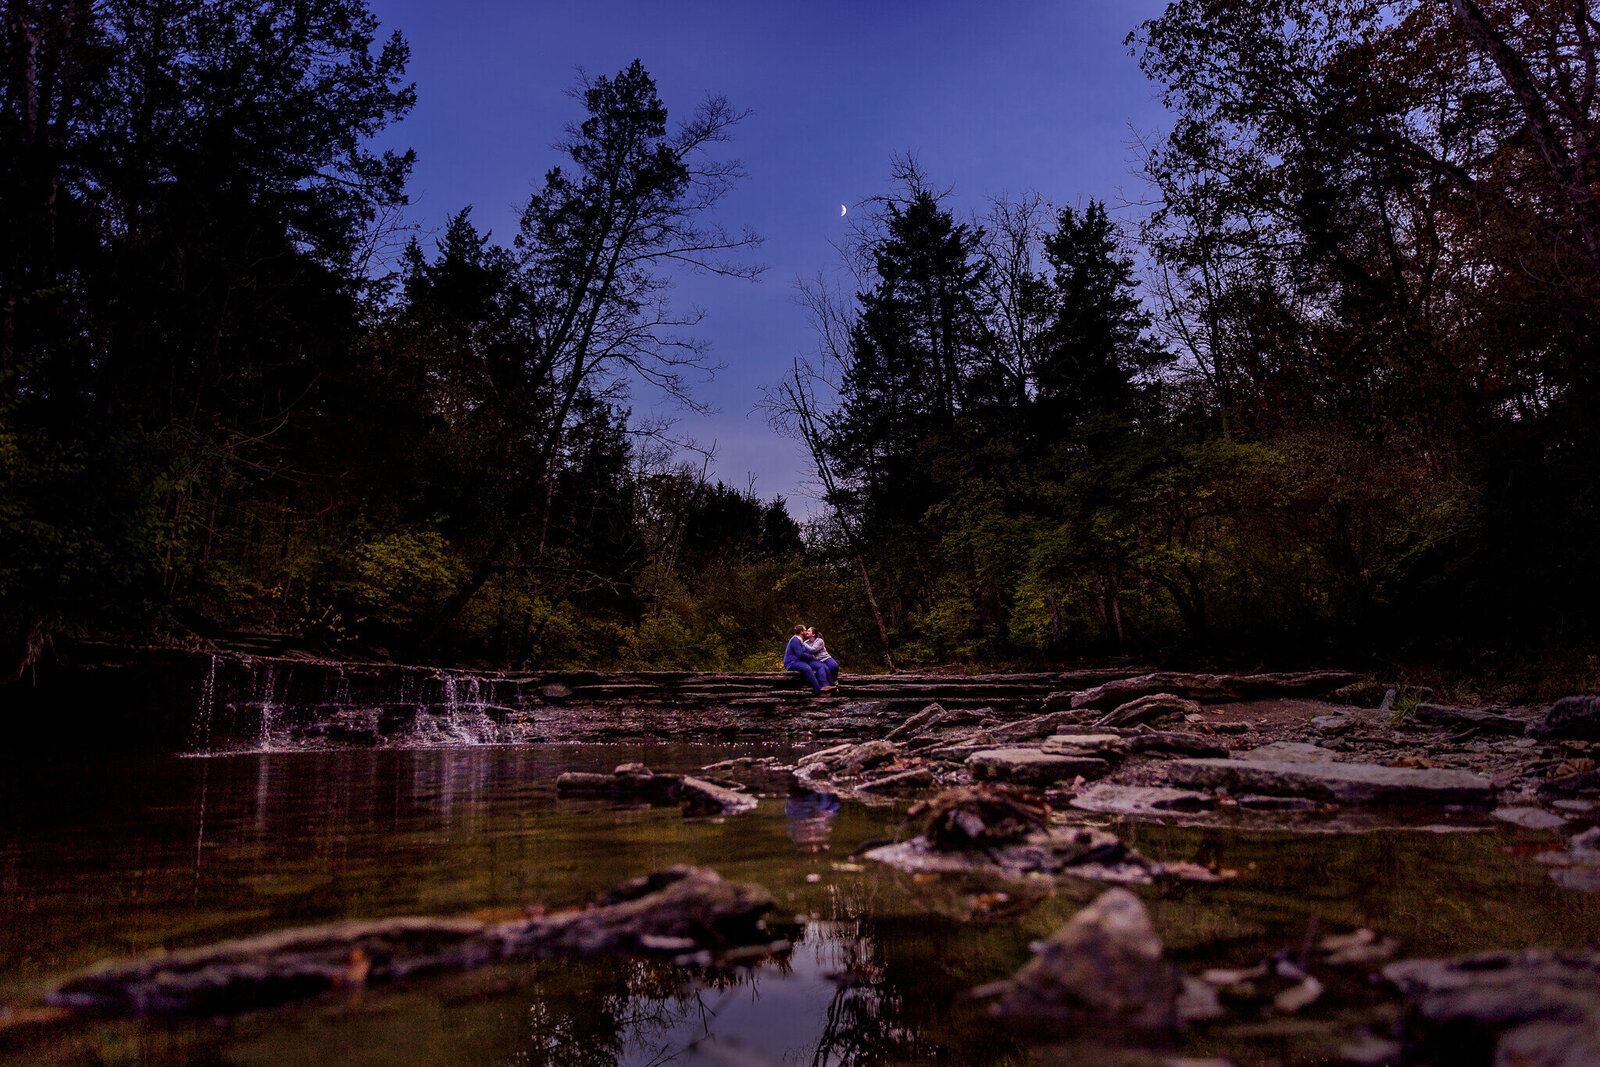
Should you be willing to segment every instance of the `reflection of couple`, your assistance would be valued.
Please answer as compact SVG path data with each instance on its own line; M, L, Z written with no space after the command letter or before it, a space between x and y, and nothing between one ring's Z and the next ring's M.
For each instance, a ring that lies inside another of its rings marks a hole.
M811 687L814 694L832 691L836 686L839 669L839 664L828 652L822 637L814 628L801 624L795 627L793 636L789 639L784 652L784 669L798 673Z

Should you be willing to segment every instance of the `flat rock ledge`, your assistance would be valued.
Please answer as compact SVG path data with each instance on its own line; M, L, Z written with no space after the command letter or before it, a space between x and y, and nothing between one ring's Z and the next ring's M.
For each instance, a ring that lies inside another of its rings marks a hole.
M974 778L980 781L996 780L1025 785L1044 786L1081 776L1087 779L1099 777L1110 771L1110 764L1104 759L1087 756L1050 754L1038 748L1016 747L976 751L964 761Z
M462 971L509 959L651 953L678 956L698 950L718 950L771 942L762 917L773 908L773 898L760 886L726 881L710 870L679 865L623 884L595 908L495 923L467 919L402 918L298 928L186 950L97 965L64 982L44 999L48 1005L84 1012L113 1015L230 1015L312 997L334 989L383 984L430 972Z
M1232 794L1260 794L1301 797L1335 803L1374 805L1490 805L1496 792L1489 778L1459 769L1413 769L1349 763L1266 761L1227 759L1191 759L1175 761L1166 769L1169 782L1176 786L1225 790Z

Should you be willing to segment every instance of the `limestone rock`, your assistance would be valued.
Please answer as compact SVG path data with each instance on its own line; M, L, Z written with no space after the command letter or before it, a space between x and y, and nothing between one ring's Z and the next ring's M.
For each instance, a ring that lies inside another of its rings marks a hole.
M889 794L926 788L932 786L935 780L933 770L926 768L914 768L863 782L855 787L858 792Z
M1373 805L1419 804L1488 804L1495 790L1487 777L1456 769L1412 769L1348 763L1300 763L1227 759L1179 760L1168 767L1168 778L1174 785L1225 789L1236 795L1251 793L1308 797L1314 800Z
M1072 807L1091 812L1140 816L1167 816L1211 810L1216 806L1216 799L1211 793L1154 786L1132 786L1107 783L1098 783L1077 794L1070 802Z
M1243 760L1294 763L1320 763L1335 762L1336 754L1329 750L1312 744L1301 742L1274 742L1237 754L1234 758Z
M1535 807L1505 807L1496 809L1490 813L1492 819L1526 829L1537 830L1549 830L1558 829L1565 825L1567 820L1561 816Z
M1030 785L1047 785L1081 775L1086 778L1099 777L1108 772L1111 766L1105 759L1047 754L1037 748L1002 748L976 751L966 758L966 766L978 780L993 780Z
M1135 753L1159 753L1200 758L1223 758L1229 755L1228 747L1193 733L1178 731L1155 731L1142 728L1142 732L1130 734L1124 739L1128 750Z
M1076 695L1071 701L1072 708L1115 708L1139 697L1159 693L1169 693L1208 703L1296 695L1321 695L1357 680L1350 672L1319 671L1308 672L1246 675L1189 674L1178 672L1156 672L1132 678L1110 681Z
M1422 703L1416 706L1412 714L1416 721L1456 729L1472 727L1488 732L1520 736L1524 735L1537 716L1531 709L1498 707L1485 709Z
M1111 888L1040 945L1035 956L1007 982L993 1010L997 1016L1011 1024L1047 1027L1073 1023L1118 1025L1145 1031L1171 1031L1178 1024L1177 1001L1183 984L1177 968L1164 958L1162 946L1141 901L1127 889Z
M1155 693L1132 700L1118 706L1112 711L1095 721L1095 725L1123 727L1181 717L1191 714L1198 714L1201 710L1200 703L1169 693Z
M1045 754L1115 759L1122 756L1126 751L1122 736L1114 733L1084 733L1080 734L1058 734L1048 737L1040 747Z

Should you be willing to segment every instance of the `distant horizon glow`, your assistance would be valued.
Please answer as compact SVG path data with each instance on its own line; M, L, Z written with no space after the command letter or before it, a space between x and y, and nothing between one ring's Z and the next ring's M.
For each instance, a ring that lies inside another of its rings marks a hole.
M724 200L717 218L732 229L749 225L766 239L756 258L768 268L758 283L692 275L677 277L674 300L706 310L696 335L710 342L709 362L723 366L710 382L695 382L695 397L715 411L704 416L676 412L642 388L631 404L640 417L678 417L678 432L717 449L710 476L766 499L782 495L801 521L818 508L804 448L772 432L758 407L762 388L779 380L795 357L815 354L816 343L794 298L796 282L838 266L835 243L845 236L849 209L889 190L891 159L912 154L937 187L953 186L950 206L959 216L982 210L987 196L1036 190L1058 206L1099 198L1114 207L1139 200L1130 146L1133 134L1163 131L1167 115L1123 43L1128 32L1166 7L1156 0L1090 0L1069 4L1028 0L996 13L952 0L864 8L840 3L749 5L701 1L667 5L621 0L526 5L488 1L447 10L424 0L372 0L384 34L398 29L410 44L419 103L408 117L383 134L379 146L417 149L408 216L426 247L453 213L472 205L475 225L506 245L517 230L519 209L558 158L552 146L582 109L567 93L579 70L610 75L638 57L654 78L671 115L681 118L711 93L751 112L722 151L744 162L748 175ZM815 213L818 189L847 190L838 216Z

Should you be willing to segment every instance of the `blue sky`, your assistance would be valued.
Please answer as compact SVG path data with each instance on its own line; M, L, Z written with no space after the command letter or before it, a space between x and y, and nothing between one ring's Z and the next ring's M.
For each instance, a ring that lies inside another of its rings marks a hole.
M758 495L784 494L798 515L815 506L805 496L807 461L796 443L774 436L757 407L762 387L781 377L793 357L815 351L793 284L837 263L831 243L846 232L838 210L889 190L891 157L912 153L936 187L953 186L957 214L982 209L987 195L1035 189L1057 204L1142 198L1129 147L1130 129L1161 130L1167 122L1156 95L1121 42L1130 29L1166 6L1155 0L1015 0L1007 4L900 0L868 4L601 0L529 2L371 0L385 31L398 28L410 43L419 104L383 141L416 149L411 218L426 234L469 203L476 223L507 244L515 232L517 210L558 157L551 147L579 108L566 94L578 69L611 75L638 57L654 77L669 111L682 117L712 91L751 113L724 150L744 162L749 176L724 202L721 220L733 228L749 224L766 239L755 258L768 268L759 283L690 277L679 278L678 296L707 312L699 332L723 369L694 392L719 413L681 418L678 432L717 447L712 473L742 489L753 476ZM650 411L658 399L640 390L634 409Z

